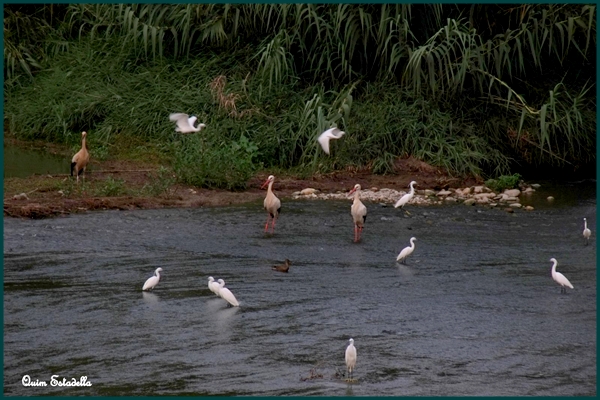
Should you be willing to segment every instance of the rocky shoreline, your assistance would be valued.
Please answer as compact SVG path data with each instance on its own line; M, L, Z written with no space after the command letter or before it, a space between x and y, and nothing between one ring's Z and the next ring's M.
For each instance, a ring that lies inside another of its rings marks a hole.
M488 187L481 185L462 188L450 188L437 191L431 189L415 190L415 196L406 204L419 205L438 205L454 203L461 203L467 205L481 205L491 207L507 207L507 211L511 212L515 209L521 208L528 211L534 210L533 206L523 206L520 201L520 196L533 194L540 184L523 185L520 189L507 189L500 193L496 193ZM361 200L381 204L393 204L409 191L400 191L393 189L372 187L367 189L362 189L360 195ZM326 200L337 199L341 200L348 199L348 192L338 191L334 193L325 193L313 188L306 188L291 194L293 199L303 199ZM551 201L552 197L547 199Z

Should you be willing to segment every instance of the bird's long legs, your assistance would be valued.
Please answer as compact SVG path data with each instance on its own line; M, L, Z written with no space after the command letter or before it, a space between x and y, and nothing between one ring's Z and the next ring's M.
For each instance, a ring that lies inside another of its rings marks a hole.
M354 231L354 241L355 243L359 241L360 239L360 237L363 227L359 227L359 226L355 224Z
M272 228L271 233L274 233L275 222L276 218L273 217L269 214L267 218L267 220L265 226L265 233L269 232L268 231L269 222L271 221L272 222L271 227Z

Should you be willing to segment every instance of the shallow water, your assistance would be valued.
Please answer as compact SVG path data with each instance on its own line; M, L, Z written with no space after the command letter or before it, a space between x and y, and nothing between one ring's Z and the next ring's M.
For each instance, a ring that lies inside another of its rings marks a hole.
M596 238L596 197L579 196L567 205L511 214L498 210L458 205L439 207L409 207L410 217L393 208L367 203L369 214L361 243L354 243L349 201L284 201L282 214L273 237L262 232L266 217L260 203L225 208L101 212L44 220L4 219L4 393L8 395L324 395L414 396L467 395L596 395L596 242L584 246L582 216L586 216ZM21 377L48 382L53 374L69 379L87 376L92 387L23 387ZM207 277L223 278L242 306L230 309L207 289ZM354 384L348 384L335 375L344 371L344 350L351 336L359 353ZM559 259L558 269L576 286L564 296L550 277L551 257ZM141 286L159 265L164 270L159 285L152 293L142 293ZM413 235L417 238L416 249L405 265L395 263L396 256ZM293 262L288 275L270 270L271 266L288 258ZM323 377L307 379L312 372Z
M17 177L21 178L30 176L36 174L66 174L70 173L70 163L71 159L41 151L35 150L9 145L4 145L3 149L4 157L4 178Z

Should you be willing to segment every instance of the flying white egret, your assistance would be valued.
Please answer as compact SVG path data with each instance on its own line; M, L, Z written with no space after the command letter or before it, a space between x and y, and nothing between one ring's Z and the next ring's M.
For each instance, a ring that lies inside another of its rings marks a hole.
M587 222L586 218L583 218L584 222L584 226L583 235L586 240L586 245L589 244L589 239L591 235L591 231L587 226Z
M175 122L178 127L174 130L177 132L186 133L197 132L207 126L201 122L196 128L195 123L198 117L193 116L189 117L188 114L182 113L173 113L169 115L170 121Z
M394 207L396 208L400 207L401 208L411 200L414 196L414 186L412 186L418 183L415 181L411 181L409 185L410 187L410 192L404 195L395 203ZM409 214L410 214L407 210L403 210Z
M414 241L418 240L414 237L411 237L410 242L410 246L405 247L399 254L397 257L397 262L400 261L404 264L406 264L406 258L410 255L411 255L415 248L415 247Z
M289 271L289 267L291 263L292 262L288 259L285 259L285 261L283 265L277 265L272 267L272 270L274 270L287 273Z
M239 303L231 291L227 288L225 288L225 283L223 279L219 279L218 282L220 286L219 291L219 295L225 300L232 306L239 306Z
M324 152L329 155L330 151L329 150L329 143L331 139L339 139L346 133L335 126L323 132L317 139L321 146Z
M353 203L351 207L351 214L353 218L354 224L354 242L358 242L360 240L360 236L362 232L367 215L367 209L365 205L361 202L360 198L360 194L361 188L360 184L356 184L352 190L350 191L348 195L354 194L354 198Z
M82 146L80 150L73 156L71 164L71 177L75 173L78 184L79 181L79 175L83 173L82 179L85 180L85 171L90 157L89 153L87 149L86 140L87 132L83 131L81 135L82 135Z
M147 279L143 286L143 291L150 290L152 290L159 282L160 278L160 274L163 270L160 267L156 269L154 273L155 275Z
M220 286L218 282L217 283L211 275L208 279L208 288L217 296L219 296L219 292Z
M357 351L354 345L354 338L349 338L349 344L346 349L345 354L345 360L348 372L349 378L345 381L352 381L352 374L356 364L357 358Z
M275 195L272 190L273 183L275 178L273 175L270 175L260 188L262 189L268 184L267 194L264 200L264 208L268 213L267 221L265 225L265 232L269 231L268 230L269 221L272 220L272 233L274 233L274 229L276 220L277 219L281 209L281 202Z
M573 286L565 276L561 273L556 271L556 268L558 264L557 260L555 258L551 258L550 261L554 263L553 264L551 272L552 277L554 281L561 285L561 293L566 293L566 287L568 287L572 289L574 288Z

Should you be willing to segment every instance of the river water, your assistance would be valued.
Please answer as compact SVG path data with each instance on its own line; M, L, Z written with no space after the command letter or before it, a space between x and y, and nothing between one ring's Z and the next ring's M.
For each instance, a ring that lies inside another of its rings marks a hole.
M260 203L218 208L98 212L44 220L4 219L4 395L252 395L485 396L524 395L547 396L596 395L596 201L594 184L582 195L574 185L567 203L547 204L541 201L535 211L510 214L501 210L460 205L407 207L412 214L366 202L369 212L361 243L354 243L349 201L285 201L274 236L262 233L266 216ZM207 289L207 277L223 278L242 306L230 308ZM339 377L345 370L344 351L351 336L359 355L352 385ZM564 295L550 277L551 257L559 259L559 269L576 288ZM86 376L91 387L50 386L52 374L70 380ZM157 267L163 267L161 281L152 293L143 293L140 288ZM395 263L395 257L416 236L416 249L405 265ZM289 274L272 271L271 266L288 258L292 261ZM588 246L582 235L584 215L594 233ZM24 375L48 387L23 386Z

